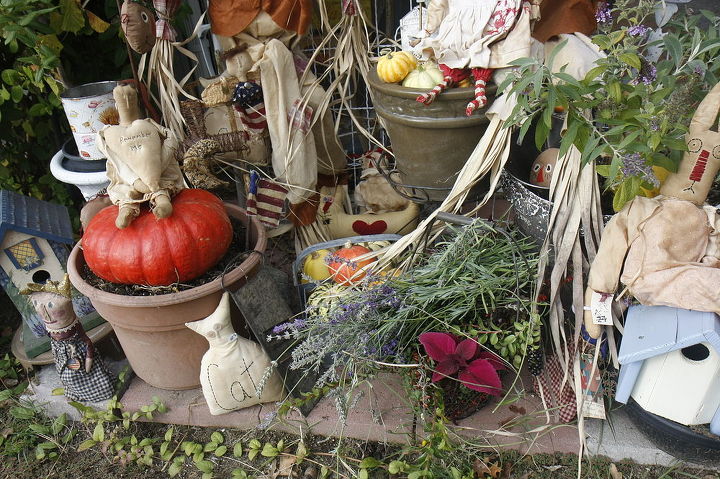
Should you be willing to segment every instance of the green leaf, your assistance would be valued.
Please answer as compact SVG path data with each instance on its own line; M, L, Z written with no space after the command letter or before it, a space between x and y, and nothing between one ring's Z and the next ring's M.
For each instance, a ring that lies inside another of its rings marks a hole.
M276 457L279 453L278 449L271 444L266 442L261 452L261 455L265 457Z
M30 408L17 406L10 409L10 415L17 419L32 419L35 415L35 411Z
M104 428L102 423L98 423L94 429L92 436L92 439L97 442L103 442L105 437L105 433Z
M61 30L67 32L76 33L84 27L85 23L85 19L78 0L60 0L60 13L61 11L60 26Z
M248 478L247 474L244 470L237 468L232 470L232 479L246 479Z
M173 435L174 429L173 427L170 427L166 432L164 436L165 441L171 441Z
M64 413L58 417L54 420L51 427L53 435L56 435L60 433L66 424L67 422L67 415Z
M663 36L663 41L666 50L668 54L669 59L673 61L677 69L681 63L683 58L682 47L677 35L669 33Z
M403 471L405 467L405 463L401 461L396 460L392 460L394 461L391 461L388 467L388 472L391 474L397 474L402 471Z
M206 461L204 460L196 463L196 466L201 472L206 473L210 473L212 472L214 467L214 463L210 461Z
M629 53L621 53L618 57L622 62L632 67L639 71L642 67L642 63L638 55L633 53Z
M214 442L209 442L203 447L204 452L211 452L215 450L218 446L218 444Z
M242 456L243 452L243 447L241 442L239 442L235 444L233 448L233 455L238 458Z
M216 431L211 434L211 441L212 441L218 444L222 444L224 441L224 436L219 432Z
M418 479L421 477L425 477L429 475L431 473L427 470L421 470L417 471L414 471L408 474L407 479Z
M91 439L82 442L78 447L77 451L80 452L88 449L94 446L97 442Z
M175 462L174 462L169 466L168 470L168 474L170 477L174 477L180 473L182 467L181 463Z
M369 477L368 470L366 469L360 469L358 473L358 479L368 479Z
M359 468L364 469L373 469L378 467L382 465L382 463L375 458L373 457L365 457L361 462L359 466Z
M12 396L12 390L6 389L1 391L0 392L0 401L4 401L8 399Z
M204 473L201 477L201 479L211 479L213 478L213 474L211 473Z
M44 435L48 435L50 432L50 428L47 426L36 424L31 424L28 428L37 434Z
M249 449L248 456L249 460L254 460L254 459L258 454L260 452L259 449L251 449L250 451Z
M14 103L19 103L22 99L24 95L24 91L22 87L16 85L11 88L11 97Z
M21 75L15 70L9 69L5 69L7 70L3 70L0 76L3 82L9 86L11 86L21 82L22 80Z
M258 440L257 439L253 439L249 442L248 447L251 449L259 449L262 447L262 443Z
M227 451L227 447L225 445L221 445L214 451L214 455L218 457L221 457L225 455Z

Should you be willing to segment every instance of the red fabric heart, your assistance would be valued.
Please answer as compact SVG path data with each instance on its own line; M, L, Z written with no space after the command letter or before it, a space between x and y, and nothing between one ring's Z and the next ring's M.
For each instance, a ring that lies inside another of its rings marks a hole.
M379 220L369 224L364 221L360 220L356 220L352 225L352 230L361 235L365 235L380 234L384 233L387 229L387 224L384 220Z

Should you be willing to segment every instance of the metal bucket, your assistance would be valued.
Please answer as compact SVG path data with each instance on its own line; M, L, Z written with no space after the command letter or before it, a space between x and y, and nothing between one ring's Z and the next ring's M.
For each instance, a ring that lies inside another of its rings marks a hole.
M474 97L474 91L472 87L451 89L440 94L431 105L425 105L416 101L417 96L428 91L382 82L375 71L371 70L368 77L369 85L373 93L374 108L380 118L390 138L402 184L425 190L430 200L443 201L456 181L457 176L487 128L489 121L481 109L469 117L465 115L466 106ZM490 100L494 99L495 90L493 86L488 88L487 95Z
M86 160L96 160L106 158L95 146L95 138L98 131L104 126L113 122L118 118L112 91L118 83L114 81L101 82L85 84L70 88L64 91L60 96L80 157Z

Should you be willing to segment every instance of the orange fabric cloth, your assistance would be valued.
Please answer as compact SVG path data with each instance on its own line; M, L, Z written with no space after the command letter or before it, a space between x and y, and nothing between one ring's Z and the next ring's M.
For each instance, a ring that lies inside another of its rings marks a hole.
M304 34L310 24L312 15L312 0L210 0L209 11L213 33L224 36L231 37L241 32L253 21L260 11L264 11L269 14L277 25L286 30Z
M586 35L592 34L597 26L595 15L597 4L597 0L543 0L540 6L540 20L535 24L532 35L540 42L544 42L557 34L581 32Z

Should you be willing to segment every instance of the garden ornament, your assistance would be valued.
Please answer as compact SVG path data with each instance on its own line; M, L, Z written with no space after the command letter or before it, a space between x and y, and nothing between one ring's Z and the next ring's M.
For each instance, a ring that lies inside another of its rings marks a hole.
M200 378L203 392L211 414L219 415L265 402L272 402L281 400L283 396L283 385L279 375L272 365L270 359L260 345L237 334L231 325L229 292L224 292L217 308L208 318L184 324L189 328L208 339L210 346L202 358Z
M471 74L474 81L474 99L468 103L466 113L469 117L476 109L484 107L487 102L485 88L492 75L494 69L507 67L510 61L530 54L530 21L538 12L537 7L520 0L477 1L473 0L432 0L428 7L428 20L424 37L414 49L425 59L432 57L436 59L446 78L431 91L416 98L419 102L430 104L439 93Z
M531 166L530 176L529 174L530 183L542 187L550 187L554 169L558 158L559 149L555 148L549 148L540 153Z
M55 367L65 389L65 395L69 400L95 402L109 399L114 393L113 379L108 372L102 359L97 353L92 342L87 335L74 311L71 296L71 285L67 273L61 282L49 281L44 284L29 283L20 293L30 296L34 308L42 318L51 340L51 347L55 361Z
M670 173L660 189L660 195L653 198L636 197L611 219L605 228L599 248L589 274L585 303L594 305L584 313L585 326L591 337L598 338L602 332L602 313L616 289L619 279L626 285L625 289L644 305L661 305L700 311L720 313L720 295L717 290L720 283L720 216L715 208L703 204L720 167L720 133L714 130L720 107L720 83L718 83L701 102L691 122L686 138L688 150L684 155L677 173Z
M340 185L334 187L324 186L320 188L320 206L317 211L317 222L327 229L327 237L332 239L343 238L360 235L389 234L404 234L411 231L416 227L419 213L419 205L406 199L402 210L379 213L350 214L346 213L347 191L347 185Z
M111 182L107 190L112 203L119 206L116 226L121 229L127 227L140 211L140 204L149 201L152 211L157 218L165 218L172 214L171 197L184 188L184 182L177 160L175 159L178 142L171 132L151 119L139 117L136 90L130 85L120 85L113 90L117 108L120 116L120 124L106 126L98 132L96 142L100 151L107 156L107 175Z
M156 29L155 18L153 12L145 6L135 1L129 0L125 0L122 5L121 10L121 26L127 42L130 47L136 52L142 54L149 52L155 44L156 40Z

